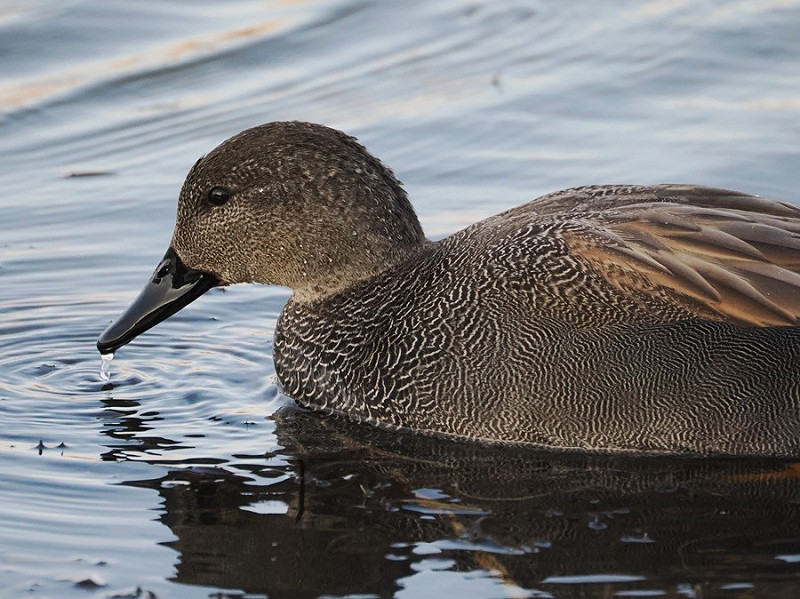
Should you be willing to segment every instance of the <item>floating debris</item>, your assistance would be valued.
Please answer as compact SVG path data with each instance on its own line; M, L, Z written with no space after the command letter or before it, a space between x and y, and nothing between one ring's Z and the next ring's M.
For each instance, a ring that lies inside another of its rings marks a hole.
M98 170L96 171L76 171L70 172L64 175L63 178L77 178L94 177L98 177L114 175L114 171L108 171Z

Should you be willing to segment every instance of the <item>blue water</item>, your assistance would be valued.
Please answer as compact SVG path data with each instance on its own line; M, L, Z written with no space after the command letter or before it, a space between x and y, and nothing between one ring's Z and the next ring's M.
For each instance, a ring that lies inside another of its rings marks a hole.
M182 178L198 157L243 128L273 120L296 119L320 122L354 134L402 178L429 236L439 238L477 220L550 191L583 184L685 182L734 188L797 204L800 178L800 2L788 0L569 2L357 1L73 1L0 2L0 597L401 597L796 597L800 591L800 470L795 462L638 460L505 451L383 433L293 410L272 379L271 334L289 290L252 286L215 290L118 353L104 382L94 344L98 334L134 297L167 248Z

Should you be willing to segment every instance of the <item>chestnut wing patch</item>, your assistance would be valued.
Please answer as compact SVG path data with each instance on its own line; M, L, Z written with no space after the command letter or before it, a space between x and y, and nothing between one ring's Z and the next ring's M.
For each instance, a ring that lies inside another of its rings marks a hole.
M596 197L587 199L581 190L572 190L561 197L547 196L542 208L554 215L558 204L567 209L560 212L566 226L563 233L572 255L623 292L669 300L700 317L752 326L796 325L800 316L800 210L790 205L730 191L690 186L659 186L647 188L629 188L630 192L614 198L612 194L599 192L605 188L588 188Z

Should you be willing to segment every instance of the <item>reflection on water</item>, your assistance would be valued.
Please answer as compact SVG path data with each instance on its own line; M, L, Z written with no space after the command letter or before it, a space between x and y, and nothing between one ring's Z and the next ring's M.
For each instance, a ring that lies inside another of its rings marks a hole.
M263 454L238 455L235 469L221 466L173 469L156 479L129 481L128 485L155 489L164 499L159 517L177 538L168 544L177 552L175 581L188 584L237 589L274 598L361 595L382 597L405 596L398 590L427 589L423 596L442 596L454 579L481 580L485 589L496 587L493 596L578 597L589 591L600 596L658 594L689 597L715 597L727 590L758 587L762 596L795 598L797 569L789 556L797 552L800 529L800 488L797 464L775 461L642 459L525 452L381 432L363 426L286 408L275 414L278 449ZM146 443L161 448L165 440L149 438Z
M195 160L231 134L266 121L300 119L324 123L354 134L402 178L428 235L437 238L540 194L581 184L688 182L734 188L797 203L800 126L800 0L658 0L605 2L418 0L405 2L246 0L34 1L0 4L0 597L206 599L210 596L329 597L600 597L795 598L800 569L800 480L796 465L780 462L637 460L512 451L382 433L292 410L272 380L271 335L288 290L250 286L215 290L117 353L107 382L98 374L97 336L132 300L169 243L181 181Z

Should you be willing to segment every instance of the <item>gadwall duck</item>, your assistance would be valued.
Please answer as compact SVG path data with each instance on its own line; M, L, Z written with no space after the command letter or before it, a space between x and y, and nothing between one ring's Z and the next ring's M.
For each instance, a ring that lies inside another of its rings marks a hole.
M396 176L353 138L322 125L281 121L249 129L226 141L194 164L181 190L175 231L170 248L142 293L97 341L100 352L111 353L215 286L252 282L289 286L294 292L276 323L274 365L283 391L301 405L385 427L489 442L584 450L744 455L799 456L800 448L800 209L739 192L688 185L582 187L553 193L479 222L441 241L428 241Z

